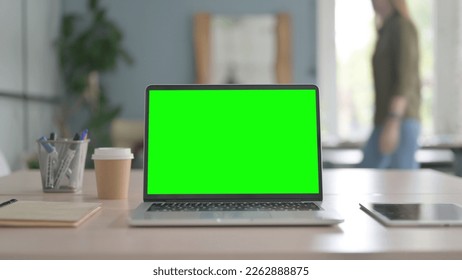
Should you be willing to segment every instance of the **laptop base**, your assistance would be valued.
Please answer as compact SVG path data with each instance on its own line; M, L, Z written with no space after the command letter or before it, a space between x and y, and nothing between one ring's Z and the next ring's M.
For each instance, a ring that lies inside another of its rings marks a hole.
M144 202L139 205L131 214L129 221L130 226L322 226L335 225L344 221L333 211L324 211L323 209L316 211L195 211L163 212L157 212L147 211L153 202Z

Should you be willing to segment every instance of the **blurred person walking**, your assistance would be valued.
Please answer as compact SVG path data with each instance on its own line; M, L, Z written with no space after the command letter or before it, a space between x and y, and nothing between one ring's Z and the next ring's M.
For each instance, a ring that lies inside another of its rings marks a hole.
M420 105L421 101L420 92L419 63L418 37L416 28L410 17L405 0L371 0L376 16L376 21L378 32L378 38L372 60L375 95L374 129L363 150L363 159L359 167L368 168L416 169L420 167L415 159L415 154L418 148L418 138L420 131Z

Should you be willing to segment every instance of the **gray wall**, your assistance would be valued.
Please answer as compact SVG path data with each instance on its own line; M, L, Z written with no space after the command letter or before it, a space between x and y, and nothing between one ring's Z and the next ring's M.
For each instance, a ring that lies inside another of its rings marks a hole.
M224 14L249 14L287 12L292 15L293 26L294 78L294 83L313 83L315 79L316 59L316 0L135 0L131 1L121 0L112 0L101 3L108 8L109 17L117 22L124 32L125 36L124 44L135 60L135 64L131 66L123 64L113 73L107 74L102 78L111 100L115 104L124 104L122 118L142 119L144 110L144 91L147 85L155 83L195 83L193 47L192 20L194 13L203 11ZM84 12L86 8L86 1L63 0L63 12Z

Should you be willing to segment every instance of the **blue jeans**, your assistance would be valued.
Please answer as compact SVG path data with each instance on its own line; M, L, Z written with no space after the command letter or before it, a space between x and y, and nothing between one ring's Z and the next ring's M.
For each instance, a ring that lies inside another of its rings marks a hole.
M418 169L419 165L415 159L415 154L418 149L418 138L420 131L420 122L414 119L403 119L401 123L400 132L400 137L398 146L392 154L384 155L380 152L379 145L379 140L383 127L381 126L374 127L373 131L363 150L363 160L358 166L359 168L398 169Z

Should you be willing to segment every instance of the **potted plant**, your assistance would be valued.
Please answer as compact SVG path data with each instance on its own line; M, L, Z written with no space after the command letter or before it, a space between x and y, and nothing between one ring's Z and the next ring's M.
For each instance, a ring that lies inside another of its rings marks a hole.
M100 6L99 0L89 0L87 7L89 12L87 17L73 13L63 15L59 37L56 44L65 94L62 95L61 108L58 119L58 125L61 135L72 137L69 126L73 117L78 114L80 118L85 115L84 127L90 131L91 147L111 146L109 127L113 119L118 116L121 110L121 106L111 104L100 81L100 75L116 68L120 59L131 65L132 59L122 45L123 35L121 29L107 17L106 9Z

